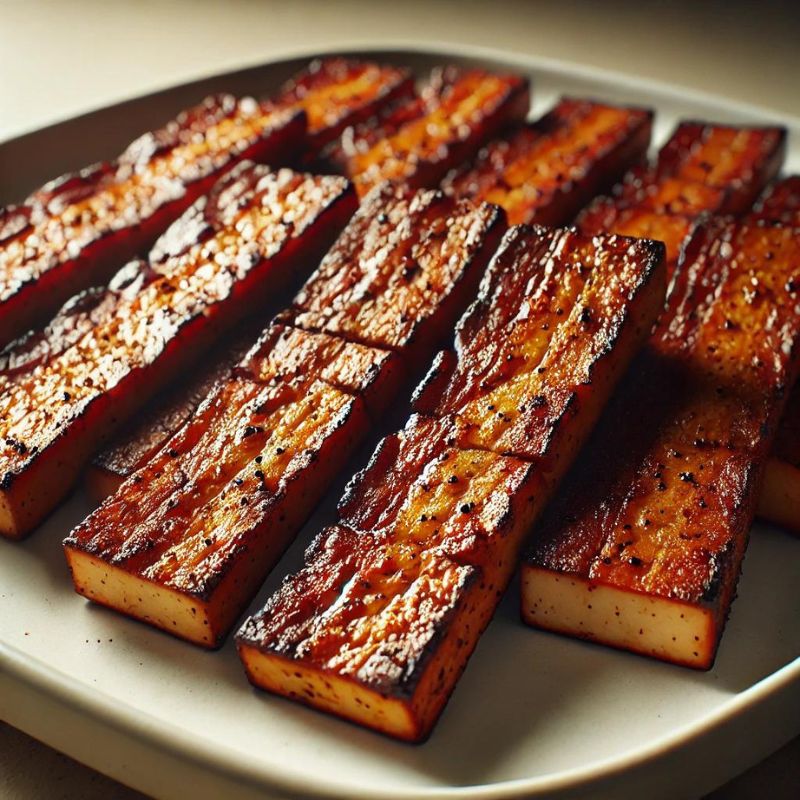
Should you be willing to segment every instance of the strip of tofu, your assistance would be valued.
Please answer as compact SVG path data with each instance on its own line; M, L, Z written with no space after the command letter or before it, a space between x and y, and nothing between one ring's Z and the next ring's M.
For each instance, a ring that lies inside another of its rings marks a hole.
M368 62L333 57L313 60L308 67L287 82L272 101L278 108L301 109L306 113L308 123L304 146L304 156L313 158L326 145L339 137L346 127L366 121L382 113L384 109L414 98L414 81L409 69Z
M95 455L87 469L85 481L90 496L97 504L118 490L122 483L157 453L168 439L189 420L203 401L220 382L227 378L257 339L261 329L251 322L230 342L216 348L204 356L203 363L181 382L158 395L132 420L117 433L105 448Z
M643 109L608 105L582 99L564 98L547 114L536 122L517 129L487 145L473 163L456 171L445 179L442 187L456 195L494 203L506 209L510 224L531 223L556 226L566 224L591 199L600 192L611 188L627 170L645 159L650 142L653 113Z
M666 243L668 263L671 273L677 263L681 248L699 217L704 214L741 214L747 210L769 181L777 175L785 155L786 130L779 127L735 127L686 122L679 125L661 149L655 165L633 169L609 196L598 198L579 215L575 224L586 233L615 231L623 235L656 239Z
M735 591L748 534L756 507L762 471L784 402L786 390L795 378L800 350L800 305L797 301L800 242L790 228L718 221L699 226L685 249L664 314L640 364L620 390L576 468L549 509L525 559L522 575L522 616L528 624L695 668L711 668Z
M800 534L800 388L795 386L789 396L784 414L766 466L758 507L758 514L761 518L776 524L796 534ZM800 230L800 176L790 176L770 186L747 219L769 225L780 225Z
M349 160L348 170L361 197L378 184L387 180L416 187L437 186L447 173L477 152L480 147L507 126L524 121L529 111L530 97L528 81L520 76L495 74L475 69L461 72L453 72L445 88L421 117L408 121L395 132L362 152L357 152Z
M245 622L236 637L240 655L252 684L404 740L419 741L429 735L508 583L525 536L595 420L620 374L650 330L664 299L664 245L612 236L587 237L574 231L517 226L509 231L484 280L479 297L458 325L455 350L441 354L416 395L417 413L402 432L385 437L366 468L352 480L339 507L339 523L323 531L307 551L305 567L287 579L262 610Z
M270 294L308 271L352 214L357 201L351 185L343 178L316 177L285 170L274 173L267 168L243 162L172 225L152 250L149 262L131 262L107 289L92 290L70 302L47 328L14 343L0 353L0 534L17 539L30 532L63 498L73 486L86 462L117 426L125 421L182 369L192 364L221 336L268 299Z
M428 362L443 333L449 331L472 296L505 228L502 212L495 207L454 200L436 191L415 192L384 185L370 194L288 310L269 327L257 345L149 462L132 476L70 535L64 546L78 593L204 647L217 647L361 440L397 397L408 378Z
M305 116L298 109L280 109L248 98L239 100L229 95L218 95L179 115L162 129L143 134L115 162L97 164L51 182L31 196L23 205L0 211L0 347L38 324L46 323L71 296L88 287L104 284L131 258L147 251L161 233L233 166L245 159L282 165L301 147L305 129Z

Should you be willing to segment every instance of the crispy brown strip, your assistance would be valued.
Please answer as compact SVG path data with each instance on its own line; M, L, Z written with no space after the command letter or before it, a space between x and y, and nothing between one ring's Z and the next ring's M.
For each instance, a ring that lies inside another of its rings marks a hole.
M527 623L697 668L711 667L735 590L748 532L755 510L761 472L782 406L785 391L796 375L800 340L799 280L800 242L789 228L751 226L721 221L699 227L688 244L666 309L639 368L625 382L584 455L548 512L523 566L522 614Z
M287 578L262 611L247 620L237 636L240 653L252 683L399 738L418 741L430 732L511 577L522 539L598 415L615 382L650 329L664 298L664 246L615 236L585 237L574 231L519 226L510 230L491 266L478 299L459 324L455 351L440 356L415 401L426 415L413 417L405 429L382 440L367 468L354 477L341 503L339 524L324 530L308 551L304 569Z
M14 344L0 354L0 533L15 538L27 534L64 496L91 455L115 427L132 415L182 367L191 364L221 335L267 299L270 293L307 270L353 211L356 202L352 188L345 179L316 177L243 163L227 176L208 197L202 198L172 226L153 249L149 262L132 262L107 290L94 290L68 303L48 328Z
M320 148L338 137L347 126L369 119L394 103L413 98L414 89L413 77L408 69L335 57L314 60L309 67L295 76L282 87L274 101L278 107L290 109L300 108L307 114L308 124L305 149L307 155L316 156Z
M627 170L645 157L652 130L652 112L643 109L612 106L581 99L565 98L537 122L510 132L506 137L494 141L481 151L474 163L449 176L442 186L456 195L496 203L506 210L510 224L535 223L546 225L563 225L570 221L577 211L599 192L610 188Z
M507 125L525 120L530 102L528 81L518 76L493 74L478 69L461 72L455 71L437 101L431 103L425 114L402 125L395 133L379 141L365 151L355 153L349 161L348 170L362 196L373 187L386 180L405 183L417 187L437 185L447 172L475 153L482 144L497 134Z
M770 457L767 462L758 507L758 516L796 533L800 533L800 389L796 384L789 396ZM800 229L800 176L790 176L776 183L767 190L747 219L765 224L780 225Z
M255 348L160 451L80 526L64 542L77 590L87 597L206 647L217 646L371 425L394 402L407 375L414 375L471 297L505 226L500 209L451 199L438 192L415 192L384 186L365 198L356 215L285 314L266 331Z
M305 126L303 113L294 109L279 109L269 104L220 94L181 114L163 128L146 134L135 140L115 162L97 164L53 181L32 195L22 206L0 211L0 347L38 323L46 322L76 291L104 283L129 259L147 250L161 232L235 164L246 158L280 166L301 147Z

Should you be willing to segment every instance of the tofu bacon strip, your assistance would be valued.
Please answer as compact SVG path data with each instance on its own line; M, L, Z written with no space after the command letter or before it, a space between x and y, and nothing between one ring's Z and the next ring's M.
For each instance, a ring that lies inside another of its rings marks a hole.
M352 178L361 197L384 180L407 184L416 188L437 186L446 173L474 154L482 144L494 137L507 125L524 121L529 110L530 98L528 81L519 76L495 74L476 69L450 72L441 91L435 92L426 105L424 114L406 122L393 132L362 151L355 152L348 160L346 173Z
M409 69L333 57L324 59L316 59L305 69L290 79L279 91L273 102L278 107L288 109L303 109L307 118L307 131L304 144L304 155L311 158L322 148L338 138L346 127L371 119L388 107L414 98L414 79Z
M704 214L740 215L747 210L769 181L777 175L785 154L786 130L778 127L739 127L682 122L662 148L655 165L632 170L610 196L599 198L582 212L576 221L577 227L588 233L612 231L624 235L656 239L666 243L670 273L677 263L681 248L699 217Z
M524 563L522 578L522 615L529 624L695 668L711 668L732 601L759 492L761 474L788 390L796 375L800 350L800 240L792 228L718 220L699 226L685 248L666 309L638 367L625 382L575 470L549 509Z
M82 595L205 647L217 647L363 437L397 397L404 380L426 362L471 299L505 228L502 213L497 207L453 200L436 191L418 192L384 185L363 199L361 207L292 304L264 333L257 345L147 464L134 474L69 536L64 545L76 588Z
M665 279L662 244L610 236L586 237L577 232L520 226L510 229L483 282L479 297L458 325L455 350L442 353L417 391L414 415L404 430L382 440L368 466L351 481L339 508L339 523L322 531L306 553L306 562L239 631L237 642L249 679L258 686L402 739L418 741L431 731L510 579L524 537L601 410L615 382L646 335L663 303Z
M106 289L89 290L68 303L47 328L13 344L0 353L0 534L17 539L30 532L70 490L88 459L114 428L133 414L177 372L199 358L205 349L281 286L310 268L355 208L355 196L347 179L314 177L285 170L276 173L244 161L170 227L151 252L149 262L131 262Z
M239 100L229 95L216 95L182 114L159 130L142 135L113 163L100 163L50 182L20 205L0 210L0 347L39 324L47 321L73 294L88 287L103 284L130 259L148 250L160 233L234 165L244 159L282 164L300 148L306 127L303 112L295 108L282 109L247 98Z
M599 192L610 189L628 169L644 160L649 145L652 128L652 112L643 109L612 106L581 99L563 98L551 111L536 122L509 132L506 137L495 140L485 147L473 163L456 171L445 179L442 187L456 195L496 203L506 210L510 224L529 223L558 226L566 223Z
M766 466L758 507L758 516L800 535L800 389L796 384L788 398L785 411ZM800 236L800 176L791 176L774 184L757 204L747 219L766 225L778 225L795 229L795 236Z

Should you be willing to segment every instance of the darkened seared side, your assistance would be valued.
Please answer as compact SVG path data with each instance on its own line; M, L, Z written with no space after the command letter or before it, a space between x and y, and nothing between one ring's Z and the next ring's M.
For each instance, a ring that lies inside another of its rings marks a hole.
M173 225L154 248L150 261L131 264L107 290L94 291L68 304L47 330L10 345L0 356L0 533L16 538L26 534L64 497L93 451L106 440L110 432L137 410L183 367L195 361L223 333L267 299L268 295L310 266L353 211L355 196L346 179L313 177L286 170L273 173L267 168L243 163Z
M796 533L800 533L800 391L796 385L789 394L784 413L767 462L758 507L758 516ZM789 176L770 186L756 204L747 220L764 225L781 225L800 230L800 176Z
M551 506L523 566L523 617L532 624L698 668L711 667L733 596L758 494L760 476L786 393L796 374L800 333L800 307L797 303L800 245L790 229L721 222L700 226L687 244L666 309L644 355L596 431L591 445Z
M458 325L455 351L440 355L416 395L415 405L423 414L413 416L403 431L384 438L367 467L350 482L339 508L338 524L322 532L307 554L304 569L286 579L261 612L245 622L237 637L240 653L252 683L399 738L417 742L429 734L508 583L525 535L590 429L622 371L649 332L663 301L665 289L664 246L615 236L587 237L572 231L517 226L508 232L482 283L479 297Z
M414 81L409 69L365 61L351 60L339 57L316 59L304 70L295 76L282 87L272 102L279 108L302 109L307 116L308 124L303 156L308 159L315 157L324 146L338 138L346 127L373 119L387 108L414 98Z
M495 140L481 150L474 162L456 171L445 179L443 188L456 195L495 203L506 209L510 224L535 223L546 225L564 225L598 192L609 189L630 168L645 158L652 130L652 112L643 109L612 106L582 99L564 98L547 114L535 123L509 131L505 137Z
M424 115L406 122L399 129L360 152L356 152L348 161L348 170L361 196L385 180L408 184L414 187L436 186L446 173L474 154L478 148L508 125L524 121L530 106L528 81L520 76L495 74L475 69L463 71L453 70L437 100L430 102Z
M306 119L299 109L281 109L247 98L239 100L229 95L217 95L184 112L161 129L141 135L115 162L97 164L53 181L29 197L22 206L0 212L0 346L50 318L69 297L86 287L102 284L129 259L147 251L160 233L235 164L245 159L282 165L302 146Z
M203 646L216 647L370 427L396 399L406 381L429 358L441 331L447 330L472 293L504 228L503 212L494 207L457 202L438 193L385 188L369 196L294 301L292 310L279 316L231 373L162 449L79 527L64 543L79 593ZM373 314L363 314L364 297L373 303Z

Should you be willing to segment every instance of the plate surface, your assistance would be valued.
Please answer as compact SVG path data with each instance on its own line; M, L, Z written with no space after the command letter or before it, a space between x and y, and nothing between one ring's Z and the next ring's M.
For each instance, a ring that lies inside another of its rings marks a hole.
M517 586L512 588L480 643L432 738L421 747L400 744L277 698L250 690L230 640L221 651L208 654L74 596L59 541L90 509L80 491L23 545L0 541L0 716L50 745L130 785L158 797L286 797L303 795L374 798L421 797L668 797L697 796L753 764L800 732L800 541L763 525L754 527L736 602L713 671L698 673L524 628L517 619ZM15 201L52 176L116 153L132 138L212 91L267 94L311 57L307 55L206 79L107 108L0 144L0 203ZM410 65L422 73L436 63L471 63L529 73L534 83L534 115L540 114L562 93L649 105L657 110L654 143L659 145L680 116L723 121L777 121L770 113L615 75L528 57L444 47L436 53L409 48L372 51L368 56ZM305 544L332 516L344 475L251 605L258 608L282 576L299 564ZM781 119L791 130L786 171L800 170L800 120ZM364 463L376 438L352 462L348 473Z

